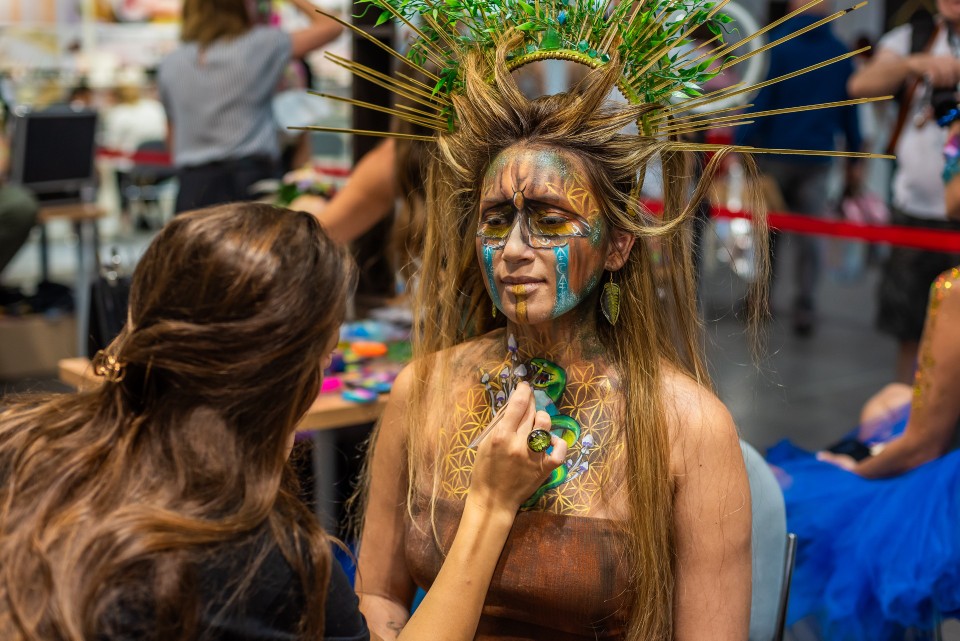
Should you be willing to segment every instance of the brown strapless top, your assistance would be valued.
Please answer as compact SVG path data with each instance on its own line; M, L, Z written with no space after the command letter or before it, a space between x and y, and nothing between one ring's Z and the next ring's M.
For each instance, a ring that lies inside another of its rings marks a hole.
M628 584L628 563L625 557L625 535L616 522L605 519L537 512L521 512L507 540L491 582L475 639L479 641L554 641L611 640L624 638L629 615ZM429 503L425 499L413 507L413 521L408 519L405 548L408 568L418 586L428 589L438 574L443 558L434 538L430 522ZM461 517L463 502L438 498L436 506L436 527L444 552L448 551Z

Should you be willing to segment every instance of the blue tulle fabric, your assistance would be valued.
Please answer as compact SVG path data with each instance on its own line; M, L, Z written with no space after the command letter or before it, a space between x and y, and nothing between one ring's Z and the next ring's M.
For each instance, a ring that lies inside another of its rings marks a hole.
M798 535L798 550L788 610L788 624L809 617L817 623L823 638L840 641L883 641L903 638L905 629L929 630L939 618L960 617L960 449L903 475L883 480L868 480L817 459L813 454L784 441L769 449L767 457L784 490L789 531ZM906 421L905 412L890 424L884 438L901 433Z

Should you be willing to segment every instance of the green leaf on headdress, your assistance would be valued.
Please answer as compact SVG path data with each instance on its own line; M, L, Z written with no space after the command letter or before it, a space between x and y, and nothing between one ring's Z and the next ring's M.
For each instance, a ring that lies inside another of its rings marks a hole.
M517 26L516 28L521 31L530 31L536 28L536 23L529 21L524 23Z
M522 0L518 0L519 5L528 16L533 16L535 12L534 7L527 3Z
M540 48L544 50L555 50L560 48L562 44L562 40L557 30L552 27L548 27L540 42Z
M375 26L379 26L387 22L391 18L392 14L387 10L382 11L375 24Z

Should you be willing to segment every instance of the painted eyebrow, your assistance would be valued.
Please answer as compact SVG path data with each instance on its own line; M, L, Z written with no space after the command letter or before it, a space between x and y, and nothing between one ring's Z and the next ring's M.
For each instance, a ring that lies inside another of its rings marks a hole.
M525 202L537 206L546 206L560 209L567 213L574 215L581 215L571 207L570 201L565 199L555 198L548 194L544 194L541 198L524 198ZM512 206L512 198L491 197L481 199L480 206L482 213L503 206Z

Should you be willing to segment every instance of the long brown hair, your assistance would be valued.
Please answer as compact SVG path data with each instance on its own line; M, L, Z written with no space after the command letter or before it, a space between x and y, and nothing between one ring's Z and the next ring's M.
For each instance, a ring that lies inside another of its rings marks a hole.
M355 282L354 267L343 250L328 239L313 216L260 204L230 204L182 215L170 222L150 245L134 273L127 326L104 352L122 365L122 374L93 391L13 402L0 413L0 637L7 641L42 639L85 641L106 633L116 609L147 608L157 639L194 638L202 612L193 578L199 563L209 555L253 544L256 562L228 585L236 599L268 552L278 548L296 573L311 604L323 604L330 566L329 540L300 500L287 461L287 444L320 387L324 352L342 320L346 297ZM304 638L322 638L323 607L305 607L300 625Z
M184 0L182 13L181 40L185 42L197 42L202 49L219 39L236 37L252 29L253 21L245 0Z
M618 438L626 443L625 477L630 516L624 524L629 543L627 554L631 569L630 640L665 641L672 638L674 585L673 484L670 469L670 442L662 396L664 362L707 386L711 385L703 357L702 327L697 310L689 224L724 154L715 154L691 196L683 157L667 150L667 141L649 136L624 134L623 129L653 111L654 105L612 106L606 100L621 71L616 59L592 73L572 92L527 100L505 68L509 44L500 48L496 62L475 54L465 62L465 90L453 97L458 130L438 137L439 162L429 170L427 227L421 278L417 288L415 352L420 357L407 430L411 497L417 487L433 487L434 501L438 490L437 444L414 436L417 422L431 410L424 403L429 389L446 389L449 348L505 324L503 314L491 319L490 302L477 261L475 245L479 191L489 164L504 150L519 143L558 148L580 157L609 227L631 233L638 238L625 266L615 275L621 289L621 311L617 327L597 319L605 355L620 377L623 407ZM639 200L638 185L648 162L659 155L663 164L664 212L656 217ZM766 235L759 203L751 203L758 214L758 238ZM761 300L766 266L760 265L756 286Z

